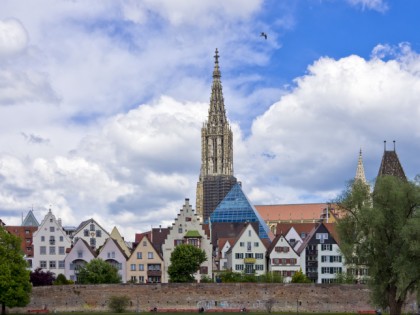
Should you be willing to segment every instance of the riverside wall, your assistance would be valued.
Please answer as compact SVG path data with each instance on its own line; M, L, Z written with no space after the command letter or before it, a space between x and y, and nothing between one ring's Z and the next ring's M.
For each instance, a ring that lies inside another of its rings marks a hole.
M372 310L376 308L369 303L369 290L365 285L315 284L276 284L254 283L205 283L173 284L155 284L141 285L131 284L109 285L78 285L35 287L32 292L30 303L24 308L14 308L7 311L11 313L19 312L24 314L30 310L48 309L52 312L73 312L108 311L107 304L111 296L120 296L125 295L130 298L130 311L137 312L149 311L156 307L158 312L173 309L197 310L202 306L205 310L212 309L226 310L243 308L265 312L268 304L272 303L272 311L285 311L296 312L298 307L299 312L356 312L360 310ZM414 295L405 305L405 310L411 312L418 309Z

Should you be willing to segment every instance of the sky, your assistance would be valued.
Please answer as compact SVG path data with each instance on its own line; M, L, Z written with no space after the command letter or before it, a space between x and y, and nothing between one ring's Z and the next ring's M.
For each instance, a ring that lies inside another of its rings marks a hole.
M201 128L207 117L210 97L215 48L219 50L225 108L234 134L234 172L252 204L285 204L327 202L336 199L355 175L359 152L361 148L367 180L373 183L378 172L386 140L388 150L393 150L393 141L407 177L412 181L420 171L420 47L419 26L420 0L229 0L91 0L0 0L0 218L9 225L18 225L29 210L41 221L49 209L67 226L78 226L81 221L92 218L109 231L116 225L126 240L134 240L134 235L159 226L170 226L187 198L195 206L195 191L200 169Z

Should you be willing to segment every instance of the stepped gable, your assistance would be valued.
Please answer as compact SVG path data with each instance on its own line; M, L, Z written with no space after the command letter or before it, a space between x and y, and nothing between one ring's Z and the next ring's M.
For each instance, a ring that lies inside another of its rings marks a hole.
M400 162L397 154L395 148L395 140L394 143L394 150L392 151L387 151L386 148L386 141L384 141L384 152L379 170L378 175L378 177L387 175L396 177L404 181L407 181L407 179L404 171Z
M243 192L241 186L237 183L232 188L210 216L211 223L220 222L258 222L259 226L257 230L260 238L263 239L269 239L274 238L267 225L258 212L250 202Z

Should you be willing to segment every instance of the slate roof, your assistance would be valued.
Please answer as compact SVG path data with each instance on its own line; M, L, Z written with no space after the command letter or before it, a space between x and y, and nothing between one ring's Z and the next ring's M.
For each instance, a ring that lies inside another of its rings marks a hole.
M404 171L400 162L397 154L395 150L393 151L386 151L385 149L382 159L378 174L378 177L386 175L394 176L404 181L407 181L407 179Z

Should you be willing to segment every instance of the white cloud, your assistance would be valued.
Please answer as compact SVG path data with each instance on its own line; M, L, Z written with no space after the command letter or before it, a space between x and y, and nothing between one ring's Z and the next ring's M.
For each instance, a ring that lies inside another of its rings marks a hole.
M355 6L359 6L364 10L366 9L371 10L375 10L380 12L384 12L388 10L388 6L385 0L347 0L350 4Z
M21 52L26 48L28 41L28 37L26 31L23 26L18 20L14 19L7 19L1 20L0 18L0 59L5 56L9 56L14 55Z
M358 149L362 147L366 155L368 179L373 179L378 169L381 156L382 140L401 140L400 145L413 150L419 150L420 122L420 73L412 70L411 65L417 65L420 61L420 57L408 49L403 49L397 59L384 61L375 57L369 61L355 55L336 60L329 58L321 58L308 68L308 74L296 79L296 87L254 121L251 137L247 141L248 148L252 148L253 159L239 157L239 170L244 169L242 165L251 164L242 175L251 187L263 185L270 186L261 190L272 193L271 199L264 193L258 202L272 202L283 199L282 195L290 195L290 186L296 194L294 199L304 200L311 193L327 200L337 195L345 181L351 179L354 175ZM251 191L258 197L259 192L255 188ZM339 173L342 178L335 178ZM372 163L373 158L376 164Z

